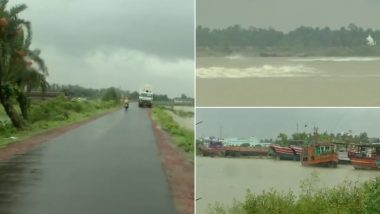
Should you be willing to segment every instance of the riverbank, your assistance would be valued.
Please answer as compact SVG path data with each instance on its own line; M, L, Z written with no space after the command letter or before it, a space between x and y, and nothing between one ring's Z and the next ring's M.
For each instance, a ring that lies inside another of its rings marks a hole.
M314 47L310 48L302 47L266 47L268 48L250 47L197 47L196 51L197 53L197 57L224 57L238 55L246 57L380 57L380 49L375 47L365 46L360 47L351 48L347 47Z
M302 192L299 196L295 196L291 191L287 192L280 192L272 189L258 194L253 193L248 189L244 201L234 201L233 206L226 206L218 203L210 206L207 212L212 214L227 213L255 213L278 214L306 214L313 213L317 214L334 213L348 214L365 213L380 213L380 208L378 201L380 198L380 179L378 178L361 183L347 181L337 186L329 187L315 188L315 183L318 183L318 177L313 176L301 182Z
M161 162L168 179L178 212L182 214L194 214L194 154L192 150L188 150L188 145L193 145L194 135L190 135L191 131L181 128L167 113L162 107L154 107L149 113L152 120L152 127L156 138L156 142L160 151Z
M188 129L185 125L181 125L167 112L166 111L164 107L159 106L155 106L152 111L152 116L153 120L158 122L163 129L169 134L170 134L173 139L173 142L180 148L185 152L188 154L190 159L193 159L194 149L194 130Z
M336 168L302 167L300 162L290 161L281 161L266 159L227 158L217 158L201 157L197 156L196 168L197 172L197 188L196 192L197 204L197 213L206 213L209 204L215 204L217 201L225 206L232 206L234 199L240 201L244 201L247 189L250 189L252 193L259 194L263 191L268 191L272 189L282 192L287 192L292 191L295 195L299 195L303 192L300 185L304 180L310 178L312 174L318 177L318 182L313 186L317 188L328 187L334 187L344 183L346 181L361 183L380 176L380 171L374 171L356 170L350 165L340 165Z

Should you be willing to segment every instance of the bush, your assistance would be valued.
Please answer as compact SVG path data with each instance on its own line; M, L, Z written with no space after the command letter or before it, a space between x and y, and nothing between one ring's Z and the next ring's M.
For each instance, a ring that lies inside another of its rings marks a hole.
M301 184L302 193L297 198L291 191L287 192L280 192L273 190L259 194L251 193L248 189L244 202L239 202L235 201L231 207L226 207L219 203L213 205L209 205L208 213L255 213L259 214L263 213L274 214L331 214L339 213L344 214L369 213L367 214L380 213L380 179L371 180L361 184L347 181L340 185L329 188L324 187L322 188L317 188L319 181L313 174L312 178L304 180Z
M82 114L88 116L93 112L100 109L106 109L115 106L115 102L110 102L88 101L80 101L76 100L70 101L63 97L57 97L57 98L47 101L37 103L32 105L30 109L29 120L30 122L34 123L38 121L61 121L69 119L70 115L75 114Z
M116 89L112 87L108 89L107 89L103 95L102 97L102 101L108 101L119 102L121 98Z
M16 130L13 126L9 121L4 121L0 120L0 136L6 137L7 138L11 136L16 132Z

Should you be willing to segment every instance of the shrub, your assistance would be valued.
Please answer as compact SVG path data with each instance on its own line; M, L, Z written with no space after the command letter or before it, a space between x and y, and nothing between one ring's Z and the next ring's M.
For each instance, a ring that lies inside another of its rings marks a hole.
M10 122L5 120L0 120L0 136L7 137L5 138L12 136L16 131L16 130Z
M273 190L259 194L251 193L248 189L244 201L240 202L235 201L231 207L224 206L219 203L213 205L209 205L208 213L249 213L288 214L331 214L340 213L345 214L368 213L380 213L380 179L371 180L361 184L353 182L347 181L340 185L328 188L318 188L319 181L313 174L312 177L301 182L301 194L297 197L291 192L280 192Z

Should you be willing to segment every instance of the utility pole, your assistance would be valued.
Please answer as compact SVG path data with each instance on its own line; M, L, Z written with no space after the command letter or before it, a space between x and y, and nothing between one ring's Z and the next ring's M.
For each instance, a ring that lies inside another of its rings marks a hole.
M220 125L219 135L219 139L222 139L222 126Z

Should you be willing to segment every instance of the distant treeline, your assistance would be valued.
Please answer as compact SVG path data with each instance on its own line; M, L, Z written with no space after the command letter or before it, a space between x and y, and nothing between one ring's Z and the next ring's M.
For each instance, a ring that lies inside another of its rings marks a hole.
M285 133L280 133L276 139L261 139L260 141L263 143L276 143L281 145L286 146L294 144L302 144L302 142L310 142L317 139L317 141L326 142L332 142L344 144L349 144L354 143L352 144L367 143L380 143L380 138L370 138L366 132L363 132L356 135L351 134L347 133L336 133L338 134L324 132L317 135L317 138L314 134L302 132L297 132L299 133L295 133L288 135Z
M380 30L364 29L353 24L350 24L346 27L342 27L336 30L330 29L329 27L319 28L301 26L296 29L286 33L270 28L266 29L253 27L245 28L238 25L231 26L223 29L212 29L201 26L197 26L196 39L197 53L201 55L222 55L238 53L242 53L250 55L271 56L289 56L296 55L300 56L317 55L369 56L380 55L380 50L379 45L368 46L366 39L370 34L375 40L380 40Z
M47 91L54 92L62 92L67 96L72 98L77 97L82 97L90 99L102 99L110 93L116 93L118 97L123 98L123 97L127 97L131 100L137 100L139 95L139 91L132 91L124 90L117 88L113 87L101 89L86 88L81 86L75 85L66 85L54 84L50 84L47 89ZM157 101L170 101L173 99L169 98L166 94L154 94L154 100ZM185 94L181 94L180 98L188 98Z

